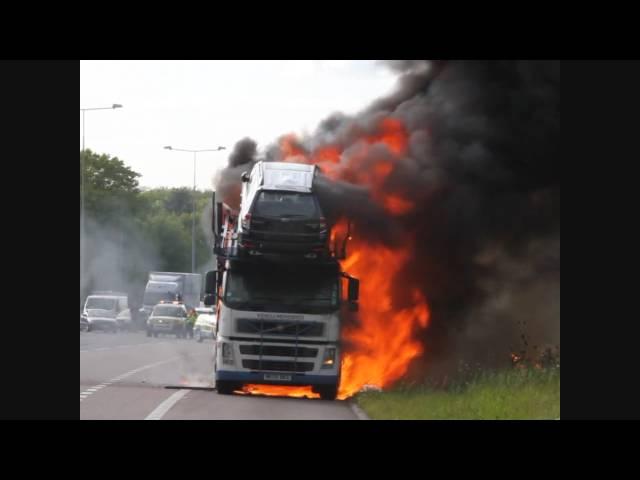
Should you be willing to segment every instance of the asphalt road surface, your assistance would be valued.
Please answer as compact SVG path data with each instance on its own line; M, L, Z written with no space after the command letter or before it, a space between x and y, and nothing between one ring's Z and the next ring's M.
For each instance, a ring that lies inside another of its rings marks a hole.
M215 391L180 388L186 386L212 388L212 340L205 340L201 343L188 339L177 339L170 336L149 339L144 333L80 332L80 419L182 420L206 419L307 420L356 420L357 416L346 401L326 401L318 399L274 397L254 395L219 395Z

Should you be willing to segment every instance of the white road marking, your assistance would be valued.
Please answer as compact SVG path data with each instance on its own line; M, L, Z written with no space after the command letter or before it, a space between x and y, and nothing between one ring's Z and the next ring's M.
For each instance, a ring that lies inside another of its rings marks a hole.
M145 365L136 369L130 371L116 377L108 381L98 385L89 388L84 391L80 393L80 399L81 401L99 389L103 388L128 377L145 370L159 366L163 364L171 362L177 360L183 357L179 356L177 356L169 359L158 362L151 364Z
M176 392L166 399L151 412L144 420L160 420L175 404L190 391L186 389L181 389Z
M371 418L357 405L355 401L351 400L349 404L352 410L358 418L360 420L371 420Z
M146 342L144 343L134 344L122 345L110 347L100 347L100 348L80 350L80 353L92 352L105 351L120 349L121 348L136 347L148 345L157 345L166 344L169 342Z

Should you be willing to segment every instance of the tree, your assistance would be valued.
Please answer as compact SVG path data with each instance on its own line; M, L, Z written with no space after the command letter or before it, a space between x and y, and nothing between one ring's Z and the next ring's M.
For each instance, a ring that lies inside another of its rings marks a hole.
M192 213L193 209L193 190L184 187L180 188L171 189L168 198L166 199L165 206L169 211L177 214Z
M122 160L105 154L99 155L87 149L80 153L85 169L85 202L86 214L91 216L97 220L103 221L114 217L116 212L120 213L124 210L135 209L139 191L137 178L141 175L127 167Z

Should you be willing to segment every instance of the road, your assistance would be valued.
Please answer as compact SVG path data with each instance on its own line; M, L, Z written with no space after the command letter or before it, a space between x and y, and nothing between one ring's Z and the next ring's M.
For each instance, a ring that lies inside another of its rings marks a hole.
M214 391L179 388L185 386L212 388L212 340L206 340L200 343L187 339L176 339L172 337L149 338L143 333L132 332L115 334L103 332L80 332L80 419L152 419L171 420L218 419L293 420L297 419L318 420L353 420L357 419L348 402L298 398L272 397L253 395L220 395Z

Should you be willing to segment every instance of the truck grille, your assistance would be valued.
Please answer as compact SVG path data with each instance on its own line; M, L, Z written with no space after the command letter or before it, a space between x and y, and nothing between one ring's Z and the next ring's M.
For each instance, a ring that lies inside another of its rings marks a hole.
M263 345L261 348L260 345L240 345L239 349L241 354L250 355L275 356L292 357L296 357L296 348L287 346L279 346ZM319 349L315 348L297 347L297 357L308 358L315 358Z
M296 362L288 361L254 360L246 359L241 361L244 368L255 370L281 371L292 372L307 372L313 370L314 366L313 362Z
M324 324L317 322L299 322L253 319L241 319L237 321L236 327L238 332L243 333L259 334L282 335L313 336L322 336L324 331Z

